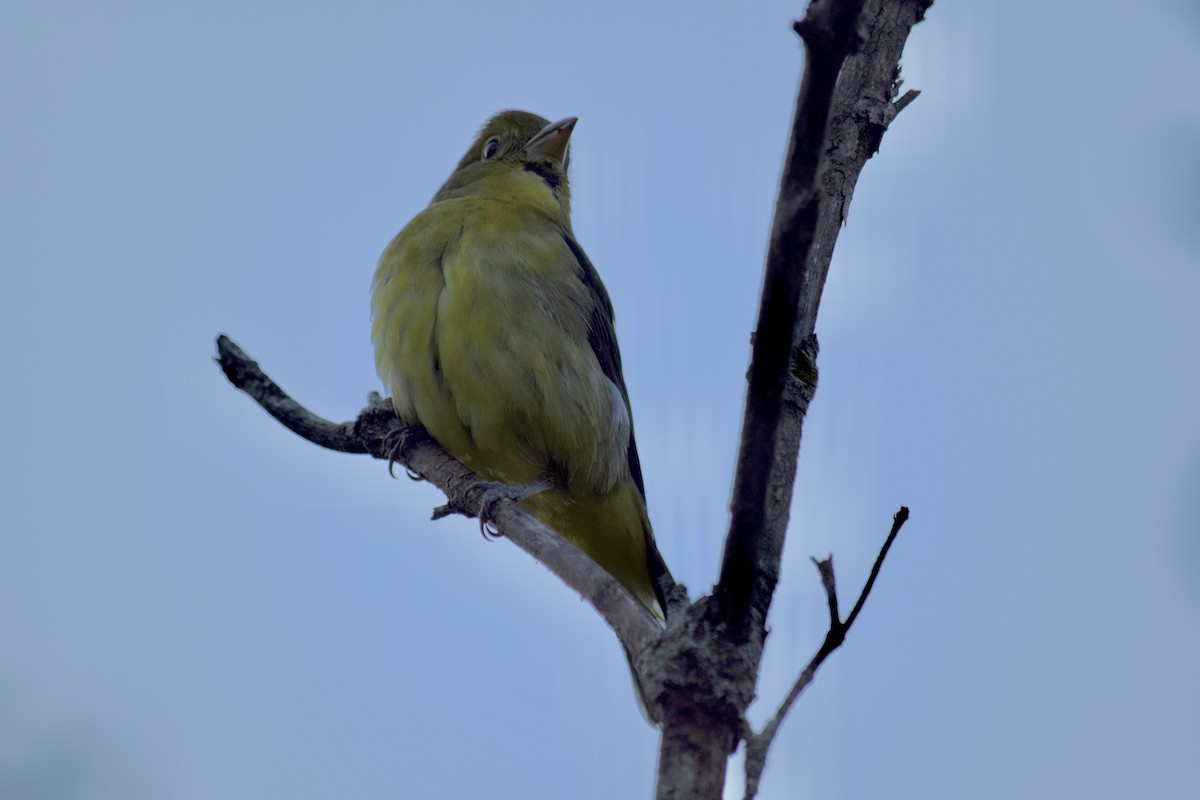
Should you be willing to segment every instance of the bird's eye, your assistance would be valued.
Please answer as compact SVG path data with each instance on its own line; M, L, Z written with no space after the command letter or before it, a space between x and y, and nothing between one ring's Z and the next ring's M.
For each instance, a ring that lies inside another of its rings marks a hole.
M482 160L489 160L495 157L500 148L500 141L498 137L493 137L486 142L482 152Z

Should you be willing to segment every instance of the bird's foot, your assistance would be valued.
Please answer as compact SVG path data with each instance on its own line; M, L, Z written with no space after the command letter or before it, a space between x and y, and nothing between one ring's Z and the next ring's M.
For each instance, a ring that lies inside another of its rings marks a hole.
M398 424L387 433L383 440L383 447L388 457L388 473L394 478L394 464L406 461L412 447L428 436L423 428L416 425ZM417 481L423 481L424 477L405 465L405 469L410 479Z
M520 502L532 496L553 488L555 484L551 478L543 477L534 481L516 486L500 483L489 483L484 490L477 516L479 521L480 531L485 539L499 538L502 534L491 524L496 503L502 500L510 500L514 502Z

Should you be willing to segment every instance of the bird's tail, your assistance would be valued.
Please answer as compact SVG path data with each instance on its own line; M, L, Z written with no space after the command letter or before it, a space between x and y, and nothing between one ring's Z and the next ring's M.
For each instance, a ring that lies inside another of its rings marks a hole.
M561 490L545 492L529 498L522 504L582 550L620 582L661 621L665 620L665 604L654 578L655 574L663 574L667 570L655 546L642 495L631 480L625 480L607 494L570 494Z
M522 504L581 549L623 584L638 601L645 605L661 624L665 624L667 604L660 585L670 582L668 569L656 546L642 494L632 480L626 480L608 494L576 496L560 490L554 490L530 497ZM651 712L644 684L634 664L632 654L625 649L639 710L651 725L659 724Z

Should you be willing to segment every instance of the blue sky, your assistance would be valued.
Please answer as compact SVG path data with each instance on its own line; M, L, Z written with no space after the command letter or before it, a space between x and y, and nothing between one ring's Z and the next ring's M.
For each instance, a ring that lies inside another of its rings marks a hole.
M286 432L225 382L211 360L215 333L227 332L305 405L334 419L352 418L378 384L369 341L368 286L380 250L437 189L488 114L507 106L578 119L571 158L575 229L613 296L653 521L666 559L693 592L707 590L717 574L762 259L802 54L789 26L802 4L340 4L7 3L0 12L0 264L0 327L8 344L5 453L0 472L0 796L22 798L648 797L657 741L636 711L619 647L596 616L544 570L504 542L484 543L472 521L426 522L439 496L426 486L389 479L382 463L322 451ZM905 86L921 89L864 173L838 248L821 313L821 384L805 430L795 510L754 719L764 720L823 636L825 605L808 555L833 552L846 597L858 588L899 504L913 514L858 625L793 712L771 755L763 798L1174 798L1200 793L1193 762L1200 731L1200 388L1194 351L1200 336L1200 103L1190 80L1200 69L1200 14L1182 0L1126 5L1065 0L1025 14L995 0L938 3L908 43Z

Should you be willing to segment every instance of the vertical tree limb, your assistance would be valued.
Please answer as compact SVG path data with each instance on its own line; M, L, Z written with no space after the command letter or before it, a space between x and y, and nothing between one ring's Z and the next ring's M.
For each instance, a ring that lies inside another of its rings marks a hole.
M858 20L865 0L815 0L794 27L805 43L805 64L772 229L749 372L746 405L734 483L730 525L720 575L714 594L731 632L740 642L748 639L750 622L749 608L760 571L760 550L782 550L783 530L777 531L778 547L765 533L775 453L779 450L785 391L791 366L792 344L797 338L801 299L811 248L816 237L822 197L817 182L834 92L844 61L859 48Z
M780 396L775 424L758 426L753 440L762 460L742 478L743 463L753 455L745 450L755 384L752 376L735 487L733 513L718 592L751 593L748 602L755 609L757 618L766 619L777 578L789 515L803 421L815 389L817 345L814 332L819 307L832 256L858 177L867 160L878 150L883 135L893 118L919 94L913 90L893 102L899 83L899 62L908 34L932 4L932 0L866 0L857 28L863 33L857 52L845 59L830 108L827 131L819 150L819 216L801 268L796 266L801 254L779 250L787 247L796 248L807 240L798 234L780 235L780 228L803 223L805 218L794 213L781 222L779 212L794 208L794 204L784 204L782 195L791 185L785 172L768 259L769 272L775 251L781 268L797 270L800 283L784 389L777 396L772 383L770 398L754 403L756 412ZM771 343L771 368L778 369L779 342ZM813 155L809 154L795 174L803 176ZM797 157L795 132L788 159ZM766 429L774 431L768 445L762 444ZM746 609L746 603L738 601L730 613ZM763 333L761 325L756 335L756 350ZM751 507L755 497L763 509ZM767 469L766 483L758 470Z
M815 322L833 251L857 178L894 116L916 96L910 92L893 104L898 85L900 56L913 25L920 21L933 0L871 0L841 7L841 15L863 9L851 36L845 27L835 33L830 27L848 19L830 10L830 0L816 0L797 29L806 42L806 65L776 210L752 359L728 534L719 581L713 593L715 613L708 613L701 597L679 624L696 625L691 645L680 644L670 627L664 638L666 696L664 734L659 767L658 797L721 797L704 791L716 782L711 774L686 783L686 770L670 763L679 750L668 746L668 735L676 725L695 734L677 740L710 743L705 763L724 765L731 726L740 725L734 741L748 735L742 715L753 694L789 517L802 424L817 383ZM829 92L832 64L841 64L829 105L806 97L807 91ZM685 784L668 784L669 779L682 775ZM698 703L709 713L693 714ZM732 688L721 679L733 674ZM741 709L735 720L728 707ZM806 674L810 681L819 661ZM688 713L672 714L673 706ZM724 707L712 697L724 697Z

